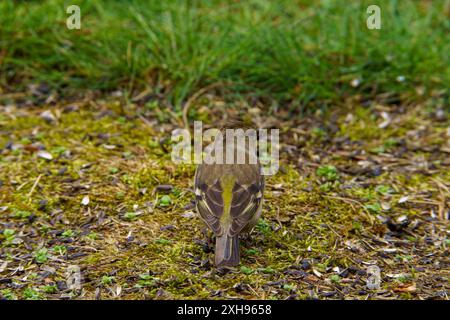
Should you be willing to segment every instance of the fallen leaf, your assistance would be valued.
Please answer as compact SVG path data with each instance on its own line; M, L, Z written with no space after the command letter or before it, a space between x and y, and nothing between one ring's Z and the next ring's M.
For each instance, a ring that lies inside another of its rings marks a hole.
M396 292L415 292L416 290L416 285L414 282L413 284L402 286L397 287L393 289L395 293Z

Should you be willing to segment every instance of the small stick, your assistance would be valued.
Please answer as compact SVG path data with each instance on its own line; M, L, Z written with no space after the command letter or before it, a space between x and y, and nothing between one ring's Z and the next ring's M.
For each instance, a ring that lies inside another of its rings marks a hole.
M193 101L194 101L199 97L209 90L220 85L223 85L223 83L219 82L218 83L214 83L202 88L190 97L186 102L183 108L182 118L185 129L189 130L188 117L188 115L189 109Z
M28 192L28 197L32 197L31 196L40 180L42 176L42 174L40 174L36 179L29 193Z

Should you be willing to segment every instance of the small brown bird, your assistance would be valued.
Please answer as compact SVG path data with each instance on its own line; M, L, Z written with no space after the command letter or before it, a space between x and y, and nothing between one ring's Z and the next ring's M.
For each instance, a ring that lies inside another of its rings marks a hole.
M242 164L207 164L203 163L198 166L195 176L195 184L196 206L201 217L212 230L216 236L215 255L215 266L236 266L240 263L239 240L239 234L250 232L257 222L261 214L264 186L264 177L261 173L261 167L259 161L252 165L246 156L246 162ZM245 150L248 156L248 145Z

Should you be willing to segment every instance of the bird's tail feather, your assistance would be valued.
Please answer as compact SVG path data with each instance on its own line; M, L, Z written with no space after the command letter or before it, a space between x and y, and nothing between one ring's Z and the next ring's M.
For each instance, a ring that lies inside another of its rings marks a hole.
M240 261L239 242L239 238L237 235L232 237L226 234L216 237L215 256L215 262L216 266L230 266L230 267L238 265Z

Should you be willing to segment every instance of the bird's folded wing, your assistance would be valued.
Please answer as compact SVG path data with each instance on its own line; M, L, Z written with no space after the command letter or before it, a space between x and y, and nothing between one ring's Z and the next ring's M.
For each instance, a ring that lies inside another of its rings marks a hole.
M216 183L210 186L203 184L199 185L195 191L196 196L197 208L199 213L204 220L213 231L217 235L221 234L220 217L222 216L223 212L224 205L222 197L222 189L218 180L217 179Z
M256 213L258 209L262 199L262 190L263 186L261 181L260 183L254 183L249 186L236 184L233 189L233 198L230 210L230 212L232 219L232 223L229 232L231 236L239 234L242 229L251 221L253 217Z
M263 180L250 185L241 185L236 183L233 188L233 195L230 208L231 224L229 231L229 236L236 236L248 224L256 213L262 200ZM220 222L224 209L224 202L222 196L222 188L218 179L213 185L209 186L206 184L199 185L195 191L198 212L207 224L217 236L222 233L222 228Z

